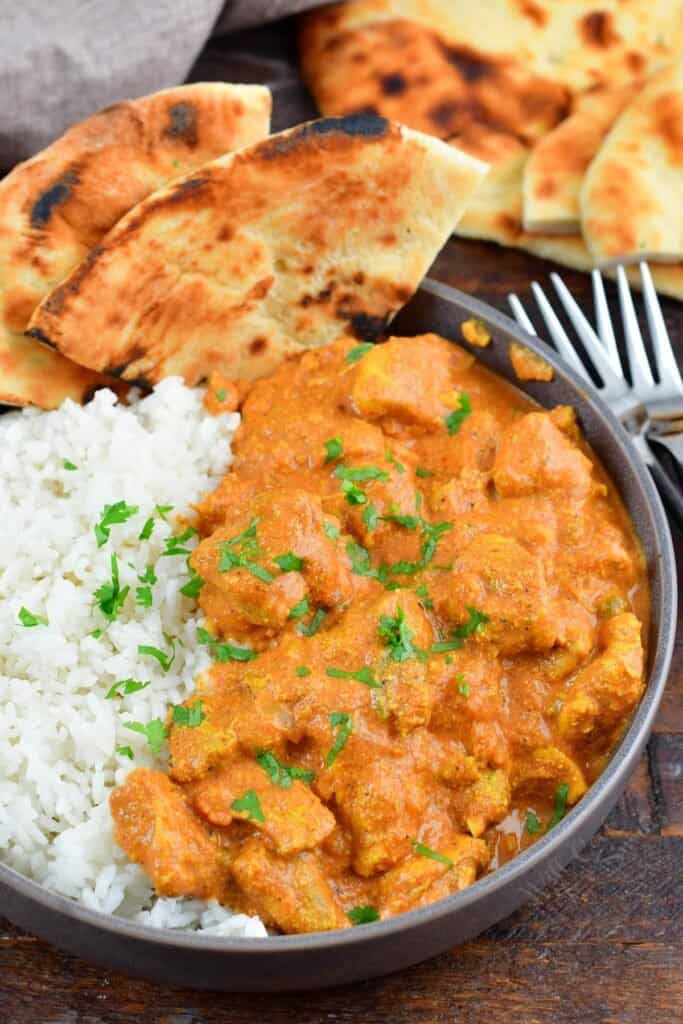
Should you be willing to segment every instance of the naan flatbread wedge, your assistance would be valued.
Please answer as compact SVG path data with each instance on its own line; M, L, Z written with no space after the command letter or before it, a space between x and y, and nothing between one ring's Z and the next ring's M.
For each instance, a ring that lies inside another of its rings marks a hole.
M580 194L586 172L614 121L643 84L639 80L616 88L598 87L576 96L571 115L535 145L524 167L523 198L523 222L525 231L569 235L581 233Z
M664 262L683 259L683 57L654 76L620 116L609 133L588 171L581 196L583 234L593 257L599 264L618 261L655 260Z
M578 270L589 271L596 265L581 235L566 235L531 233L524 230L522 217L523 201L523 181L526 156L522 155L492 169L465 212L455 232L464 237L480 238L527 251L538 256ZM655 285L659 292L683 301L683 262L673 262L668 264L653 263L650 268ZM636 287L640 287L640 278L637 267L627 268L629 278ZM607 277L614 277L614 269L606 268Z
M14 169L0 184L0 401L17 405L32 403L48 407L58 406L66 396L80 400L102 381L81 368L68 364L54 352L37 347L21 335L38 303L73 269L128 210L159 187L224 153L252 143L268 135L271 102L269 90L261 86L202 83L165 90L133 101L119 103L70 128L57 142Z
M437 140L371 115L317 121L283 132L238 153L227 155L145 200L121 220L68 279L43 302L30 322L31 334L87 367L149 384L176 373L193 385L214 370L233 377L255 378L268 372L288 353L329 343L346 333L368 341L381 336L393 315L411 296L486 172L487 166Z

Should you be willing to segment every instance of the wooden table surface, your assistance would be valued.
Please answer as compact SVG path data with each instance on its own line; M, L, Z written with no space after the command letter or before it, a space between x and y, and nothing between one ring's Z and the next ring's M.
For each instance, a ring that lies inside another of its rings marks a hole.
M451 1024L675 1024L683 1019L683 630L679 619L678 641L669 683L647 750L619 803L595 838L549 889L534 895L523 908L472 942L407 971L367 983L315 993L268 996L216 994L169 988L111 973L56 950L0 919L0 1023L17 1024L302 1024L362 1022L366 1024ZM295 76L292 30L285 23L209 45L191 75L194 80L268 81L274 88L276 129L312 115L312 108ZM527 299L532 278L545 284L552 264L488 244L451 239L438 258L431 275L506 310L506 295L511 289ZM683 362L683 304L665 302L665 317ZM566 271L565 279L586 310L591 308L588 277ZM683 566L683 539L675 537L679 569Z

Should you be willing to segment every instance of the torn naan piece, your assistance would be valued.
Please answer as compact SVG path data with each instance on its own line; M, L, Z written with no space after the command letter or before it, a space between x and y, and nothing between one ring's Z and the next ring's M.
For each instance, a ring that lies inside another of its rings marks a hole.
M522 155L492 169L460 220L455 233L461 236L489 240L505 246L518 248L577 270L589 271L596 265L581 235L567 235L531 233L523 229L523 185L526 156ZM683 261L665 264L653 263L650 268L656 288L661 293L683 300ZM637 267L626 268L629 279L636 287L640 288L640 277ZM608 267L605 272L608 277L615 277L614 269Z
M194 384L215 370L232 377L254 378L269 372L288 353L323 345L348 333L366 341L380 337L394 314L410 298L485 174L487 166L436 139L371 115L317 121L285 131L238 153L224 156L142 202L120 221L84 261L41 305L30 322L31 334L84 366L150 385L173 373Z
M576 96L571 115L535 145L524 167L523 196L523 223L526 231L550 234L573 235L581 232L580 194L586 172L614 121L643 84L639 80L616 88L598 87Z
M271 102L269 89L261 86L202 83L165 90L136 100L119 103L70 128L61 138L31 159L17 166L0 184L0 402L17 405L35 404L47 408L58 406L66 397L82 400L105 381L22 335L32 314L43 298L63 280L126 212L155 190L222 154L257 141L268 134Z
M610 131L587 173L581 196L583 234L593 258L600 265L611 262L647 260L667 262L683 260L683 57L654 75L623 112Z

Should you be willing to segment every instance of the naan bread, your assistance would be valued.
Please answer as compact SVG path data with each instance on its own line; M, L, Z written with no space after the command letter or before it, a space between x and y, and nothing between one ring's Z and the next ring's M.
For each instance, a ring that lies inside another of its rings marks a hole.
M578 95L571 115L535 145L524 167L523 198L523 222L526 231L551 234L579 234L581 229L580 194L586 172L614 121L642 85L640 80L617 88L599 87Z
M531 233L524 230L522 214L523 208L523 183L526 157L522 155L492 169L459 222L456 233L464 237L481 238L520 249L578 270L591 271L595 263L581 235L566 235ZM650 268L655 285L659 292L683 300L683 261L666 264L652 264ZM627 273L633 285L640 287L640 278L636 266ZM614 271L608 268L606 272L607 276L614 276Z
M87 367L120 375L125 379L153 383L172 373L194 384L215 370L233 377L253 378L269 372L286 354L331 342L346 333L367 341L381 335L394 314L413 293L484 175L487 166L432 138L371 115L312 122L274 136L239 153L226 155L147 199L125 216L73 274L43 302L31 321L31 333Z
M32 403L47 407L57 406L66 396L82 400L101 380L21 335L37 305L83 258L128 210L161 186L229 150L240 148L268 135L271 100L269 90L261 86L206 83L169 89L137 100L117 104L72 127L52 145L13 170L0 185L0 402L21 405Z
M623 112L605 140L587 174L582 193L582 225L584 237L596 262L648 260L668 261L683 259L683 57L657 74Z

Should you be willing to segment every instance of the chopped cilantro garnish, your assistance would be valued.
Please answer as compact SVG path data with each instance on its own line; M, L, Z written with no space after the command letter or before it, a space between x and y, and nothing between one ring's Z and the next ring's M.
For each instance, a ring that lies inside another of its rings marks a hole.
M380 684L374 677L369 667L365 667L358 671L350 671L333 668L326 668L326 674L331 677L355 680L362 683L373 689L380 688Z
M353 907L347 912L347 916L354 926L370 923L379 920L379 913L376 908L368 905Z
M190 706L182 705L174 705L172 712L172 724L182 727L196 728L205 720L206 716L202 708L202 701L200 699Z
M415 852L419 855L444 864L449 867L453 867L453 862L451 858L415 840L412 845Z
M402 662L412 657L418 657L421 653L413 644L414 632L410 629L402 607L398 607L395 616L381 615L379 622L379 634L388 648L390 657L393 661Z
M362 505L367 503L368 499L364 491L350 481L342 481L341 489L348 503L352 505Z
M568 784L564 783L558 785L555 793L554 806L553 812L547 826L548 831L560 822L566 814L569 790Z
M163 743L167 736L167 731L163 722L157 718L147 723L143 723L135 721L131 721L123 723L125 727L132 731L139 733L145 737L153 754L159 754Z
M541 824L539 818L533 810L528 809L526 814L525 827L526 834L533 835L537 833L541 830Z
M190 555L191 550L183 546L188 540L197 534L197 530L192 527L188 527L184 532L178 535L174 535L164 540L165 549L162 553L161 557L169 556Z
M124 756L130 760L134 760L134 753L131 747L127 745L123 746L116 746L116 753L121 756Z
M399 474L403 474L405 471L405 467L402 463L397 460L389 448L385 448L385 454L387 461L393 464Z
M391 522L404 527L405 528L412 531L416 530L423 522L419 517L411 515L404 515L397 512L391 512L382 516L383 521Z
M328 717L332 728L338 730L332 746L325 758L325 763L328 768L332 765L344 747L353 729L353 724L350 714L343 712L331 712Z
M99 639L103 634L103 630L101 629L95 629L89 634L88 635L96 639Z
M424 478L428 478L433 476L433 472L425 468L421 467L417 467L415 471L417 477Z
M150 685L150 681L141 681L130 678L117 681L110 688L104 697L109 700L136 692L144 689Z
M106 505L101 514L100 520L95 526L94 530L98 546L99 547L103 546L109 539L112 526L124 523L139 511L139 506L128 506L125 501L120 501L110 505Z
M283 572L300 571L304 565L304 560L290 551L288 553L274 557L273 560Z
M215 396L218 402L224 402L227 397L227 391L223 388L219 388L214 391Z
M433 643L430 649L433 654L445 653L461 649L463 645L462 639L454 637L453 639Z
M152 535L154 528L155 524L155 520L151 517L146 520L146 521L139 535L139 540L148 540Z
M231 809L238 813L242 812L248 819L263 823L265 819L259 799L255 791L251 788L241 797L234 800L231 804Z
M490 621L489 616L473 607L466 604L466 609L469 615L469 619L464 625L453 630L451 635L458 638L464 638L476 632L481 632L483 625Z
M327 454L324 463L324 465L339 458L343 455L344 452L342 439L336 436L322 443L324 444Z
M230 643L218 641L215 637L202 627L198 627L197 632L197 636L200 644L208 644L211 655L217 662L237 661L244 662L254 660L257 656L256 652L252 649L246 646L240 646Z
M401 574L412 575L427 567L433 559L436 552L437 545L442 535L453 528L453 524L448 522L432 524L420 517L418 521L422 528L421 537L422 542L421 549L421 558L418 562L400 561L391 566L391 574ZM413 517L399 517L404 518L412 524Z
M339 465L334 472L334 476L344 481L361 482L365 482L375 480L386 480L390 477L387 472L374 466L354 467L350 467Z
M204 585L204 581L191 566L189 566L190 574L191 572L190 578L180 589L180 593L189 598L197 598L201 589Z
M461 673L456 676L456 681L458 689L459 694L465 698L469 697L470 692L469 685L465 681L464 675Z
M101 612L110 622L114 621L123 605L130 590L130 586L120 587L118 560L115 554L112 554L110 559L111 579L100 587L94 594Z
M422 606L426 609L431 609L433 606L433 602L429 596L426 585L422 582L416 589L416 594L420 599Z
M328 521L323 522L323 528L325 533L329 539L334 540L338 539L340 535L339 527Z
M467 392L461 392L459 398L459 407L451 412L446 418L445 421L448 432L451 436L457 432L464 421L472 411L471 403Z
M358 345L351 349L346 355L345 359L348 364L353 364L357 362L373 348L373 343L369 343L365 342Z
M267 750L258 750L257 755L257 761L266 773L273 784L284 789L290 788L294 780L299 779L307 784L315 780L315 773L295 766L289 766L280 761L275 754Z
M369 551L355 541L347 541L346 550L352 564L352 570L355 574L365 576L376 576L376 570L372 569Z
M304 596L304 598L292 607L287 618L293 620L300 618L307 614L309 611L309 604L307 596Z
M317 609L310 623L309 624L301 623L296 627L299 634L307 636L312 636L317 633L325 618L327 613L322 609Z
M18 618L21 624L26 627L34 627L40 625L48 625L49 623L47 617L35 614L31 612L23 606L22 606L18 614Z
M152 657L158 662L164 673L166 673L170 670L176 655L174 638L166 637L168 643L170 640L171 653L169 654L154 646L148 645L139 645L137 649L138 653L143 655Z
M157 581L157 577L153 565L148 565L144 573L137 576L140 583L154 585Z
M311 669L307 666L301 665L296 668L295 672L297 676L302 677L307 676L311 674Z
M376 529L379 517L376 507L371 503L369 503L363 512L362 518L366 528L370 533Z
M77 471L79 467L67 459L66 458L63 462L63 466L64 470L71 471Z
M135 595L136 593L136 604L142 607L152 607L153 599L152 591L150 586L141 586L136 588Z
M246 530L232 538L220 544L220 551L219 572L223 573L237 567L246 568L250 573L263 582L270 583L274 580L275 576L263 567L257 564L254 560L262 555L256 536L258 517L254 517Z
M158 516L165 521L166 521L168 513L170 513L174 509L174 505L161 505L157 504L155 507L155 510Z

